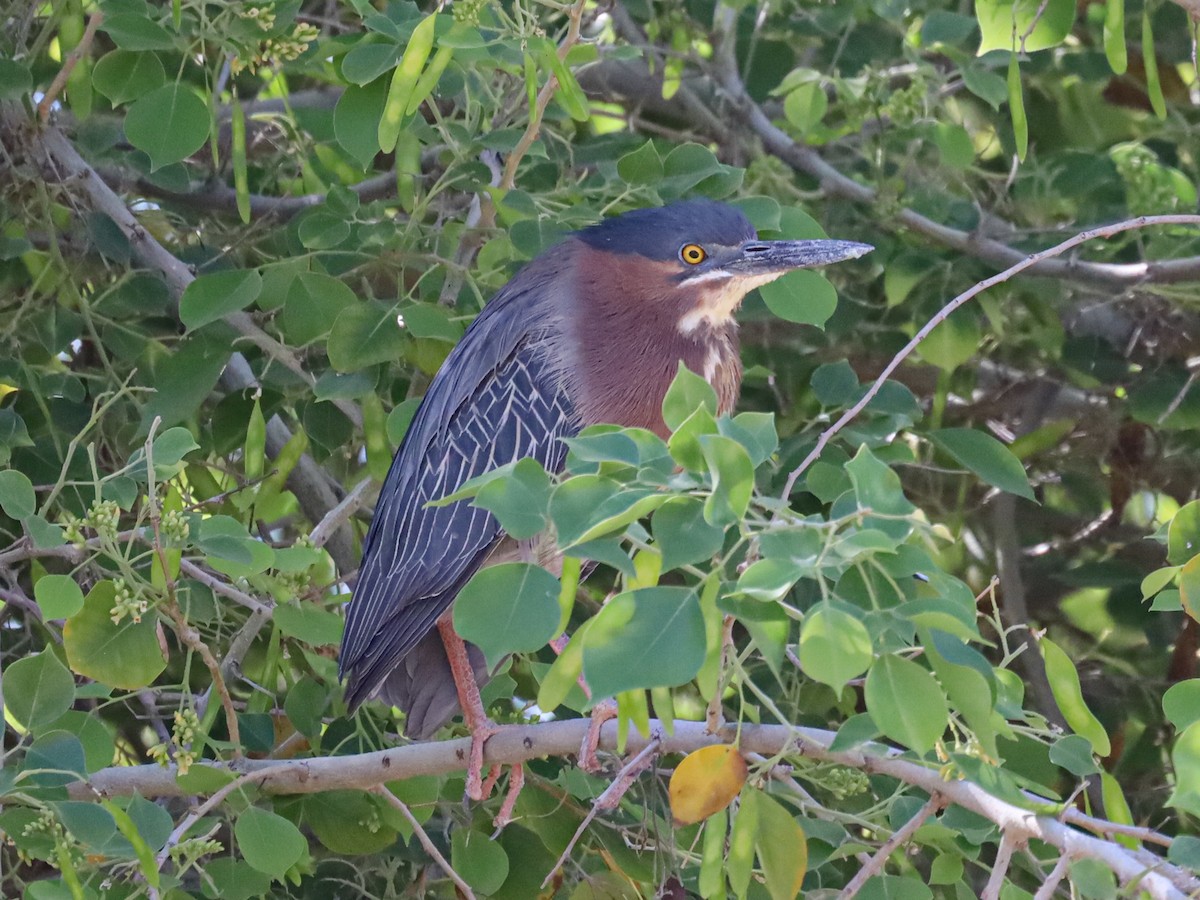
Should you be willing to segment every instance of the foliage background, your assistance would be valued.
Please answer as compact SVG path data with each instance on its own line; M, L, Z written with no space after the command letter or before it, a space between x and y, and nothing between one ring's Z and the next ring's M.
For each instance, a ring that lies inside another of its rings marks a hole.
M670 449L620 436L576 447L576 480L554 490L534 471L492 487L497 512L606 538L586 550L609 564L583 588L574 627L614 588L637 608L656 589L702 616L699 637L659 631L711 667L653 673L622 700L624 718L664 712L695 720L722 683L727 718L840 729L844 748L878 735L1018 803L1018 785L1066 798L1080 785L1093 812L1172 835L1172 863L1200 862L1200 691L1196 677L1197 442L1200 435L1196 298L1200 245L1195 227L1131 231L1003 283L945 321L799 481L790 501L806 525L780 528L771 505L826 425L953 294L1081 228L1138 215L1196 211L1197 93L1192 20L1176 3L956 3L459 2L438 11L404 2L145 3L141 0L11 5L0 40L0 306L0 632L5 710L0 862L5 896L416 896L453 890L387 798L352 790L277 797L188 763L204 758L348 755L394 744L395 721L380 707L347 720L334 672L342 606L375 488L430 377L480 305L522 264L572 229L625 209L701 194L740 203L764 235L831 235L876 245L864 262L789 278L749 299L741 315L746 385L740 426L693 418ZM763 823L782 809L808 833L806 891L837 891L872 857L880 861L864 895L1032 895L1059 858L1041 842L1005 860L1004 830L954 804L917 815L929 795L887 776L793 758L797 782L742 796ZM644 774L618 808L593 821L549 891L568 897L792 892L766 825L751 845L725 844L726 815L672 831L664 783ZM498 802L464 810L460 776L439 773L390 784L478 894L531 897L606 784L554 758L534 765L513 825L486 841ZM160 759L180 794L221 797L197 816L143 782L100 805L76 784L82 776ZM564 671L541 644L494 683L493 697L534 697ZM1082 896L1112 897L1117 883L1097 859L1075 859L1069 880ZM46 126L34 108L74 50L77 58ZM629 669L619 629L611 657L575 660L597 678ZM914 841L910 854L874 851L895 832ZM1045 631L1064 655L1030 645L1027 624ZM732 615L734 651L721 659L721 615ZM681 424L700 397L681 395ZM678 462L686 475L659 491Z

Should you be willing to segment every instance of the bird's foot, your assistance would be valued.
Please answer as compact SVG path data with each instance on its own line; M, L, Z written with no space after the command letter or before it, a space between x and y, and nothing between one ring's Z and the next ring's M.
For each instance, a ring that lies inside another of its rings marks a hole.
M586 771L593 774L600 772L602 768L597 756L597 751L601 733L601 728L605 722L617 717L617 706L615 700L609 699L597 704L592 710L588 729L580 749L579 760L580 767Z
M515 805L521 790L524 784L525 776L523 765L517 762L510 771L508 787L502 804L494 820L495 831L494 838L505 827L513 821Z
M475 721L469 724L471 742L469 751L466 786L466 795L470 800L479 801L489 796L500 774L500 768L498 764L491 767L485 781L483 774L484 766L484 751L487 740L499 732L499 727L489 718L485 717L481 720Z

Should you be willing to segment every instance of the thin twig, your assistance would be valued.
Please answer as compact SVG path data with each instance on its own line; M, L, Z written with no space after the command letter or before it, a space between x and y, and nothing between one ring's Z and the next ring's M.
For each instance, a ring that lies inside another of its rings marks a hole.
M162 572L166 597L158 604L171 621L179 642L198 654L209 671L213 688L217 693L224 711L229 739L233 746L232 753L235 759L242 756L239 725L236 712L219 664L211 650L202 639L198 630L191 626L178 603L176 591L176 580L162 540L161 521L153 457L153 445L156 432L161 423L161 417L156 416L150 426L144 445L147 480L147 507L153 538L153 550Z
M1056 257L1075 247L1097 238L1107 238L1127 231L1162 225L1200 226L1200 215L1180 215L1142 216L1081 232L1054 246L1030 255L1001 272L977 283L953 299L939 310L890 361L860 399L818 437L817 444L800 465L789 473L782 496L788 499L797 480L819 457L830 440L859 415L877 394L890 376L933 330L959 308L985 290L1004 282L1044 260Z
M104 19L103 13L98 9L90 15L84 32L79 42L69 53L38 106L39 119L44 125L48 120L54 101L62 90L79 61L90 48L97 29Z
M729 663L729 652L733 645L733 630L735 619L730 614L723 617L721 640L721 660L718 670L716 687L714 693L707 706L705 719L707 727L710 733L714 733L720 728L724 721L723 712L723 702L724 674Z
M652 736L649 742L623 766L611 784L597 798L552 868L543 881L541 887L546 888L565 864L575 846L593 820L600 812L610 810L616 807L637 776L649 763L650 758L658 752L662 742L662 733L652 731Z
M211 574L195 563L183 557L180 561L181 572L191 578L202 583L214 592L233 600L253 612L259 612L264 611L268 613L273 609L273 604L266 604L241 591L219 578Z
M1020 36L1019 47L1022 54L1026 53L1026 42L1033 33L1045 13L1048 6L1049 0L1042 0L1033 18L1025 32ZM1014 32L1015 30L1015 20L1014 22Z
M369 477L362 480L351 490L349 494L332 509L326 515L313 529L310 536L313 546L318 548L323 547L331 535L339 529L362 505L367 491L375 480Z
M1051 900L1058 886L1066 875L1069 868L1070 858L1067 854L1063 854L1058 859L1054 867L1048 875L1046 879L1035 894L1033 900Z
M157 869L161 869L172 848L178 844L186 832L198 821L222 803L228 796L250 784L260 784L274 777L304 768L307 764L303 762L288 762L280 765L273 770L267 769L247 773L223 786L181 820L171 833L156 857Z
M825 198L872 206L879 202L880 192L847 176L825 160L812 148L798 143L772 122L771 118L749 95L736 69L722 68L715 73L715 80L734 102L734 110L761 142L765 150L795 170L816 179ZM1119 290L1150 283L1169 284L1200 279L1200 255L1167 260L1126 263L1109 263L1041 258L1036 262L1032 274L1087 283ZM999 266L1013 265L1023 258L1022 251L984 233L983 229L964 231L933 220L909 208L903 208L877 222L896 231L910 231L945 247ZM987 230L1008 232L1016 229L1010 224L992 216ZM684 86L676 96L681 102L687 97L696 100ZM721 124L718 131L706 126L712 134L728 134L728 126Z
M507 157L499 186L501 191L508 191L514 186L517 168L521 160L537 138L545 110L556 91L558 86L557 76L551 74L536 97L535 108L530 111L530 118L526 128L514 148ZM587 0L578 0L570 9L567 32L557 51L560 60L565 60L570 50L579 40L581 19Z
M1019 843L1018 839L1009 832L1005 831L1002 835L991 874L980 896L981 900L999 900L1000 895L1011 860L1013 854Z
M944 806L945 802L940 795L934 794L921 809L892 835L860 869L838 895L838 900L852 900L872 876L882 872L892 853L908 842L921 826Z
M475 896L471 888L453 868L430 838L407 805L383 784L373 789L374 793L381 797L397 810L409 823L422 846L429 855L443 870L467 900L474 900Z

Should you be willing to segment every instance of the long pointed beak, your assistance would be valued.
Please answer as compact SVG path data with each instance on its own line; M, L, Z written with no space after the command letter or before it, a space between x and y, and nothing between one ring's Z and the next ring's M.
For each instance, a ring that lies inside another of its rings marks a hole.
M783 272L794 269L817 267L858 258L873 250L873 246L856 242L833 240L796 240L792 241L748 241L741 246L741 254L720 268L739 276L757 276Z

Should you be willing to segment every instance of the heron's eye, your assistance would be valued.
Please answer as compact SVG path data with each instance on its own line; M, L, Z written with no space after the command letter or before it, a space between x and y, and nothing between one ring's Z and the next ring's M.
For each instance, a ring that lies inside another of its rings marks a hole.
M680 251L680 258L686 263L690 265L697 265L703 262L707 257L706 251L700 246L694 243L690 243L683 246Z

